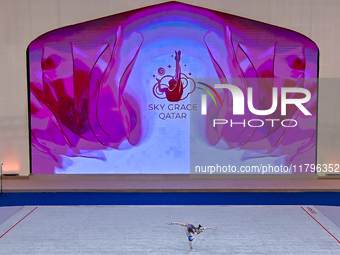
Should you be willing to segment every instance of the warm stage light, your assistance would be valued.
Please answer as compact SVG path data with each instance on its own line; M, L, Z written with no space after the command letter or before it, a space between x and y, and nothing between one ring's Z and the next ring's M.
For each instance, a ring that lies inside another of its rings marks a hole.
M3 174L18 174L20 170L20 165L18 161L14 160L4 160L2 167Z

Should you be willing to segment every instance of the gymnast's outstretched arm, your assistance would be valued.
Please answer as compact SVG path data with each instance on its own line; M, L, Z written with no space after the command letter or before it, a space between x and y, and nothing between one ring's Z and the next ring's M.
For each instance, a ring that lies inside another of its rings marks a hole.
M216 228L208 227L203 227L204 231L206 229L210 229L215 230L217 228L215 227Z

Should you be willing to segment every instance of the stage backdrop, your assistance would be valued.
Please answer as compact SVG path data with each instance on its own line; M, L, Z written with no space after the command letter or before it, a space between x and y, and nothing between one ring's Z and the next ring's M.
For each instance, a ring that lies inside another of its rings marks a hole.
M314 42L297 32L228 14L179 3L170 2L94 20L54 30L42 35L30 43L28 50L29 59L31 146L31 173L36 174L130 174L147 174L230 173L314 173L313 169L306 169L305 164L315 167L318 49Z

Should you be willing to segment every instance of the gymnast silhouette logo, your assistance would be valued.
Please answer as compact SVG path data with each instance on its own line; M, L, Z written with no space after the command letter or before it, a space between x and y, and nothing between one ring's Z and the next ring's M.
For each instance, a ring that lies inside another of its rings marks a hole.
M161 79L156 78L157 82L153 87L153 93L157 98L162 99L166 99L171 102L178 102L186 99L190 94L194 92L196 88L196 84L194 80L185 74L181 72L181 67L180 63L181 57L181 51L175 51L175 57L174 57L176 64L175 71L175 75L165 75L166 72L164 68L158 68L158 74L163 77ZM171 64L167 67L171 68ZM192 86L189 84L192 83ZM188 74L191 75L191 73Z

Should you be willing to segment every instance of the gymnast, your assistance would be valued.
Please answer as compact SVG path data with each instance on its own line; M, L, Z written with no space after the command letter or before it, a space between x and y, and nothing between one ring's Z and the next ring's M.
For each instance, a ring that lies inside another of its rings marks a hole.
M179 225L185 227L185 232L188 238L190 248L193 252L192 241L194 240L195 236L201 233L206 229L210 229L214 230L217 228L205 227L198 225L198 227L196 227L191 224L187 223L176 222L172 222L168 224L171 225Z

